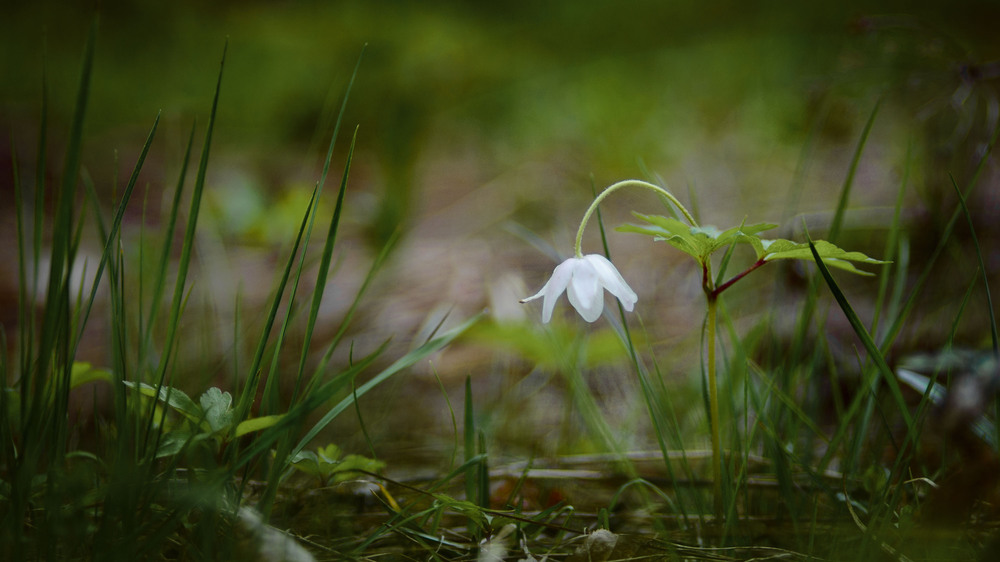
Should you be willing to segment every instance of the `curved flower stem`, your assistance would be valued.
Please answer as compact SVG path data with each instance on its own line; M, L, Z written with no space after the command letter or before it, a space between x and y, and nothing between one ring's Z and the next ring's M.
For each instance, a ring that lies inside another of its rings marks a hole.
M574 245L575 257L582 258L582 237L587 223L599 204L610 194L620 188L628 186L643 187L654 191L667 198L672 204L676 206L692 226L697 226L697 223L690 213L677 198L664 188L648 182L633 179L620 181L609 186L596 197L587 210L580 224Z
M723 510L721 478L721 454L720 421L716 368L716 351L715 347L716 331L717 296L712 293L706 292L707 300L707 322L706 331L708 362L709 411L712 449L713 500L716 516L721 517Z

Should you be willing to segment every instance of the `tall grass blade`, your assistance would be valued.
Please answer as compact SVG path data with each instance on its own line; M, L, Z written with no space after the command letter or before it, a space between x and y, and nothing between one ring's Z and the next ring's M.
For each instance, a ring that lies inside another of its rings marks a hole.
M261 413L265 415L276 415L280 408L279 387L276 383L280 354L288 326L295 311L295 299L306 257L306 247L308 243L307 231L311 228L315 215L318 192L318 185L313 191L280 282L273 299L268 319L258 345L248 378L248 383L244 386L236 411L237 419L245 420L256 396L259 379L259 365L266 347L269 333L281 301L286 283L297 255L300 242L303 247L289 297L285 315L278 332L273 348L272 360L262 395ZM287 451L290 447L289 439L281 440L275 455L264 496L258 507L264 520L268 519L271 505L277 490L277 483L281 472L287 467ZM308 339L304 345L308 347Z
M983 256L978 237L976 233L974 224L965 199L954 178L950 176L951 181L958 197L961 209L969 225L971 235L979 266L979 271L982 276L982 280L984 288L986 301L986 309L989 316L993 354L995 358L1000 359L1000 345L998 345L998 338L997 325L990 288L988 271Z
M183 192L194 141L195 129L193 124L186 145L171 205L163 235L163 246L161 250L158 264L153 276L154 282L146 324L140 346L139 354L141 361L146 361L151 350L151 340L157 321L166 284L167 274L176 226L180 211Z
M464 478L466 501L482 506L481 502L484 495L488 500L488 492L484 494L480 486L481 463L477 462L470 462L477 457L476 438L477 434L471 384L471 376L467 376L464 387L464 445L465 471ZM473 518L468 521L468 531L475 539L479 539L479 527Z
M902 224L901 219L904 197L909 181L912 164L912 142L907 151L903 174L897 194L892 221L888 233L882 259L888 262L898 262L896 270L897 284L901 277L905 279L906 265L906 260L898 261L898 254L903 251L901 239ZM879 286L874 308L874 314L871 327L871 333L877 337L884 330L880 330L881 315L883 310L892 316L899 309L901 292L897 291L889 294L891 275L883 275L880 279Z
M844 216L859 163L882 102L882 97L878 98L866 122L851 160L846 178L842 187L839 200L827 236L828 242L835 243L841 229Z
M156 381L157 392L165 385L170 362L178 332L181 310L185 300L186 283L195 239L197 223L204 190L212 139L216 118L228 43L224 46L213 100L189 210L174 289L166 335ZM147 436L153 427L153 414L156 409L151 409L146 425ZM147 449L147 455L155 455L155 447Z
M317 385L323 372L332 357L333 352L338 346L350 325L356 311L361 301L380 268L384 264L401 233L398 229L394 234L384 245L370 267L362 284L356 293L350 306L345 314L340 326L328 345L323 357L314 371L306 388L306 394Z
M937 245L928 259L925 268L914 285L901 311L886 334L881 346L885 347L890 346L901 330L914 306L925 285L932 273L937 260L947 247L956 224L962 211L960 207L955 209L946 225L939 236ZM979 178L989 160L1000 134L1000 127L996 127L991 138L981 156L976 169L962 193L964 198L968 199L976 186ZM1000 397L996 406L1000 412Z
M273 297L268 317L253 360L246 384L243 389L237 412L238 419L244 419L248 412L256 394L260 376L260 366L276 316L281 304L283 295L297 257L299 257L294 279L292 281L285 316L280 325L273 348L272 361L263 392L262 412L266 414L274 414L280 406L277 394L278 387L274 384L278 363L286 332L296 308L295 299L306 257L306 248L308 241L305 234L313 221L318 192L315 187L304 214L285 268L280 279L277 291ZM301 256L299 250L302 245Z
M26 430L30 432L36 424L46 427L50 424L37 418L43 415L45 389L49 383L50 365L55 358L55 368L63 370L60 380L64 380L69 371L68 342L68 328L65 318L69 312L69 271L71 267L73 218L76 201L76 192L79 179L84 122L89 98L97 30L97 19L91 25L85 46L80 79L64 163L62 178L56 193L56 205L47 290L38 346L37 363L32 369L33 376L26 375L34 386ZM57 443L51 443L51 453L59 458L63 452ZM59 389L52 387L57 395L69 390L64 387Z
M82 308L83 316L79 324L77 336L74 340L73 355L75 356L76 349L98 292L99 285L104 270L115 250L115 246L120 242L119 232L125 212L137 182L139 174L154 138L160 117L159 112L143 145L132 173L116 209L110 231L101 234L107 239L94 278L89 298Z
M326 284L342 210L358 130L356 127L352 140L344 170L335 208L326 239L312 299L296 381L296 388L292 398L294 403L305 369L305 365ZM349 81L337 116L320 177L317 183L314 197L318 199L323 191L348 100L360 67L364 52L362 49ZM306 235L306 247L311 237L313 222L311 217Z
M357 137L357 129L355 129L348 154L333 215L331 220L321 258L305 333L303 348L301 352L295 388L291 401L295 402L304 376L308 354L323 295L325 291L338 229L343 207L346 190ZM331 145L324 168L324 174L320 181L320 187L324 180L336 137L331 138ZM337 128L339 128L340 118L338 115Z
M355 397L362 396L375 387L394 375L448 345L481 319L484 314L480 313L423 345L411 351L397 360L370 380L358 387L355 393L344 399L332 408L302 437L296 446L291 452L291 456L297 454L337 416L350 406Z
M825 264L817 263L818 267L823 277L845 315L867 351L878 372L889 388L893 398L895 400L907 429L908 434L914 430L913 420L895 376L889 367L882 353L836 283ZM810 238L809 245L817 262L823 262Z

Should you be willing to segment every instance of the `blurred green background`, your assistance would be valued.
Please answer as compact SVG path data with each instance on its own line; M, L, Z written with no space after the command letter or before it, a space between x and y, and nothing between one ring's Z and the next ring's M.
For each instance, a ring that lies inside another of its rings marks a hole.
M466 188L531 163L561 164L572 177L597 176L598 184L639 173L638 162L676 184L739 183L743 193L775 188L796 160L821 110L822 139L850 143L879 92L889 90L913 117L960 120L949 99L962 85L961 66L1000 58L994 29L1000 10L993 2L828 2L794 5L783 2L399 2L174 2L110 1L100 3L101 29L89 131L97 156L91 166L110 160L109 147L135 147L158 109L171 127L176 152L193 117L204 118L223 43L230 41L217 146L243 157L242 169L270 190L291 179L285 166L300 167L304 148L319 155L347 78L365 43L368 47L346 122L362 126L359 142L372 176L358 181L375 196L373 226L381 238L419 202L430 167L470 159L478 172ZM36 130L43 67L48 78L54 124L64 122L71 109L84 33L94 8L87 2L14 2L1 9L3 121L18 136ZM530 190L562 190L566 184L555 178ZM830 110L831 91L839 96Z
M496 2L317 1L163 2L114 0L99 2L100 27L85 150L85 166L105 200L120 186L158 110L164 118L141 184L150 187L149 216L155 220L159 193L171 191L192 122L204 126L224 44L229 44L208 181L205 256L217 247L224 260L204 259L210 303L232 303L239 287L250 305L267 297L274 263L262 249L289 243L317 174L341 99L357 59L365 52L345 117L345 131L360 126L337 282L342 289L322 311L334 320L344 313L373 251L399 227L405 239L359 322L358 342L367 333L419 338L450 309L456 321L487 306L501 322L538 323L537 309L515 303L538 290L554 261L511 232L516 223L566 255L592 190L630 176L664 181L710 224L774 221L793 229L805 217L821 237L866 120L879 99L883 101L858 172L848 223L854 237L843 245L878 256L910 150L906 221L912 229L915 272L955 203L948 172L965 185L996 124L1000 58L1000 4L993 2L806 2L518 1ZM58 170L59 147L72 111L84 38L95 9L91 2L6 2L0 9L0 186L11 186L11 140L18 150L24 182L31 184L44 80L49 98L50 170ZM639 294L653 349L671 350L668 372L685 371L696 358L701 304L697 276L680 256L627 235L612 234L609 240L617 265ZM996 170L989 166L975 197L979 232L986 245L997 237ZM628 209L660 213L655 197L624 193L604 208L609 226L628 220ZM447 366L462 376L494 361L489 353L456 351ZM761 302L749 285L731 298L735 315L760 313ZM958 280L937 289L961 294L974 271L952 270ZM965 344L983 344L983 324L970 320ZM11 226L12 195L3 188L4 223ZM198 343L204 353L220 353L233 343ZM597 229L589 229L584 250L599 251ZM906 345L934 344L934 337L918 332ZM342 165L347 136L340 138L335 166ZM770 286L775 278L760 274L757 288ZM989 252L993 272L999 266L997 252ZM10 294L13 271L1 281Z

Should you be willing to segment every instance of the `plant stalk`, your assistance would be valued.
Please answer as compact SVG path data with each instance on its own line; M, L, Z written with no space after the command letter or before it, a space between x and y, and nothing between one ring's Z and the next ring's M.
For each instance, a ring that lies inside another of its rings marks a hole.
M720 419L716 370L716 325L717 299L716 295L710 292L706 292L707 300L707 316L706 337L708 349L708 364L709 410L712 450L713 499L716 517L721 517L723 511L721 475L721 458Z
M587 223L594 212L602 201L609 195L620 188L628 186L642 187L656 192L669 200L672 204L678 208L688 222L693 226L697 226L697 223L691 214L676 197L667 190L654 184L640 180L633 179L620 181L604 189L593 201L585 213L578 230L575 241L574 250L576 258L582 258L582 240L584 231Z

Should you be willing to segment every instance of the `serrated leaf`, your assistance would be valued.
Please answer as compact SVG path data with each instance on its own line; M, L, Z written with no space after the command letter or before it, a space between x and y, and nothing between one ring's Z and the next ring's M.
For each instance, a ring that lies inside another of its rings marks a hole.
M328 464L336 463L342 454L341 448L332 443L317 449L317 455L320 460Z
M715 239L711 252L713 252L725 246L736 243L744 243L752 246L758 260L763 254L763 243L758 233L776 228L779 225L772 223L758 223L750 225L742 225L738 227L731 228L718 234Z
M703 227L696 230L674 218L655 215L645 215L633 212L633 216L650 224L650 226L636 225L622 225L615 230L622 232L630 232L653 236L655 240L667 242L679 250L691 256L701 264L711 252L710 246L713 239L708 231Z
M674 234L657 227L645 227L637 225L623 225L615 229L620 232L628 232L648 235L653 236L655 240L667 242L679 250L688 254L697 260L702 253L702 249L697 244L697 240L689 232L684 234Z
M674 218L657 215L646 215L641 213L633 212L633 216L650 224L664 232L666 236L673 235L678 235L682 236L690 234L692 230L690 226Z
M212 387L200 396L199 402L204 413L205 418L213 432L219 431L230 427L233 422L232 401L232 397L230 393L221 391L218 387Z
M650 224L648 225L623 225L616 230L623 232L629 232L649 235L658 240L665 241L696 259L699 263L704 264L715 251L735 243L746 243L753 247L758 259L763 255L763 249L759 233L778 227L772 223L760 223L749 225L742 225L724 230L709 225L692 227L674 218L655 215L644 215L640 213L632 213L635 217Z
M817 252L824 263L830 266L861 275L872 275L874 274L856 268L852 262L857 262L873 264L885 264L889 262L872 258L860 252L845 250L829 242L820 240L814 243ZM788 240L778 239L776 240L764 240L764 261L770 261L781 259L796 259L813 261L813 256L808 243L796 243Z

